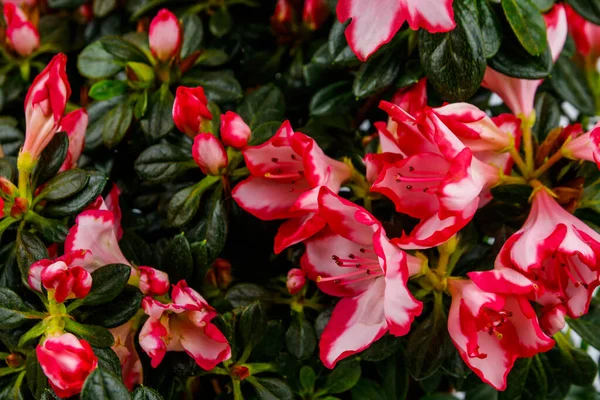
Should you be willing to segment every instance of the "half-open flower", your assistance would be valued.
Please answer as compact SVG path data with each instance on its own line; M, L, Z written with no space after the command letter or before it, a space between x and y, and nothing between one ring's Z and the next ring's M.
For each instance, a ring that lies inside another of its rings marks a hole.
M27 18L25 14L14 4L7 3L3 5L4 11L4 16L6 23L6 38L7 36L11 48L19 55L23 57L26 57L32 54L40 45L40 37L37 29Z
M172 112L173 119L178 129L193 139L200 132L200 128L203 121L212 120L212 115L207 106L208 102L202 87L189 88L189 87L179 86L177 90Z
M326 156L313 139L301 133L293 131L291 125L286 120L272 138L260 145L246 147L242 152L251 176L233 189L232 196L240 207L262 220L290 219L282 224L275 239L275 252L279 253L288 246L298 243L318 232L326 223L316 214L318 190L323 185L335 192L339 191L341 184L351 176L350 168L343 163Z
M221 362L230 358L231 350L226 338L211 321L216 316L216 312L208 304L200 294L188 287L184 280L173 287L171 304L165 304L148 297L143 300L142 307L149 317L140 331L139 340L140 346L150 357L152 366L157 367L163 359L167 351L185 351L203 369L210 370Z
M432 33L449 31L455 28L454 13L452 6L453 0L383 0L376 2L369 0L340 0L337 5L337 14L340 22L344 22L350 18L352 19L345 32L349 45L360 60L364 61L380 47L391 40L406 20L413 30L423 28Z
M535 312L526 296L535 296L536 288L534 284L516 271L506 269L481 272L468 273L472 280L449 280L449 289L452 295L452 302L448 318L448 327L450 336L464 361L480 378L498 390L504 390L506 386L506 378L518 357L532 357L538 353L550 350L554 345L554 341L545 335L540 328Z
M149 43L151 52L159 61L164 62L172 60L179 55L179 51L182 43L182 31L179 21L175 15L166 9L161 9L153 19L149 27Z
M65 278L69 278L68 270L79 268L86 263L87 254L87 250L78 250L80 251L67 252L63 255L54 259L44 259L34 262L29 268L27 281L30 287L36 291L41 292L43 286L47 289L57 289L55 282L50 281L51 275L55 275L57 272L61 272L65 275ZM70 278L72 283L67 279L63 282L63 286L60 291L70 293L75 283L73 279L78 276L84 278L79 281L77 292L83 296L76 296L77 297L84 297L89 291L89 287L86 292L81 291L89 284L91 288L91 275L89 278L89 282L87 282L87 277L78 272L74 272ZM51 267L54 272L51 274L46 274L46 279L44 282L43 275L44 269ZM60 296L64 299L68 296Z
M68 267L64 262L58 261L46 267L41 271L41 281L43 286L49 291L53 291L56 302L61 303L70 298L84 298L90 291L92 283L92 277L86 270L79 266Z
M143 369L134 341L135 332L132 321L129 321L124 324L109 330L114 338L114 344L111 349L116 353L121 365L123 381L128 390L132 391L136 385L141 385L143 382Z
M599 268L600 256L600 235L580 220L562 208L554 199L547 189L542 187L537 189L533 196L531 211L523 227L506 241L496 260L496 268L513 268L524 274L544 291L543 295L535 301L547 307L563 304L566 308L568 316L576 318L586 313L595 287L600 284Z
M589 132L576 136L572 139L568 137L560 152L566 157L575 160L584 160L594 162L600 167L600 123L597 123Z
M76 167L80 156L82 154L85 142L85 135L88 123L88 115L85 109L82 108L69 113L62 118L58 131L63 131L67 133L69 140L69 145L67 155L61 169L63 171Z
M79 339L70 333L65 333L59 336L51 337L44 340L36 349L36 355L42 369L55 393L61 398L68 398L81 392L84 382L91 372L97 367L98 359L88 342L82 339Z
M147 266L141 266L137 268L139 275L139 288L142 293L149 296L158 296L166 294L169 289L169 277L167 273Z
M414 318L421 313L422 304L414 299L407 287L407 282L410 274L408 265L410 256L389 241L380 223L364 209L336 195L327 188L321 188L319 195L319 213L328 224L321 232L305 241L306 251L301 260L302 268L306 271L309 278L316 281L319 288L328 294L342 297L336 306L329 322L322 334L320 342L320 354L322 362L329 368L333 368L339 360L364 350L387 332L397 336L405 335L409 330Z
M228 158L227 153L222 143L213 135L209 133L200 133L195 136L192 148L192 155L194 160L205 175L220 175L223 169L227 167L228 163Z

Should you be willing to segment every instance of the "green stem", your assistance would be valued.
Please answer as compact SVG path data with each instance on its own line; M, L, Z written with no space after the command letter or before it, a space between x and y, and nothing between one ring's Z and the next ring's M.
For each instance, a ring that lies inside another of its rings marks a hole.
M526 165L528 176L530 172L534 170L534 158L533 149L532 122L533 116L528 116L522 119L522 123L523 141Z
M274 364L270 363L248 363L248 364L243 365L247 367L251 375L255 375L264 372L276 372L278 367Z
M549 169L557 162L562 159L563 155L560 151L558 151L552 155L548 160L544 162L544 164L534 171L531 176L532 179L536 179L538 178Z
M526 177L528 176L528 169L525 162L516 148L514 146L509 149L509 151L510 155L522 174Z
M244 400L241 389L241 383L239 380L235 379L232 380L233 384L233 388L234 400Z

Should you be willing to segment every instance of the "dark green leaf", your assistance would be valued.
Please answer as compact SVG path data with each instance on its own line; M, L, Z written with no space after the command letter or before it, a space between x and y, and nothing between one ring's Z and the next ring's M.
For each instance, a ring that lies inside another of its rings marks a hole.
M568 343L566 338L562 337L556 338L560 352L560 362L571 383L580 386L587 386L593 383L598 371L598 366L588 353L581 349L575 348L569 343Z
M381 51L369 59L366 63L362 64L356 75L352 88L353 94L358 98L363 98L378 92L393 84L400 72L402 60L395 48L386 48L387 51Z
M48 252L46 247L42 241L35 235L25 230L21 230L17 236L16 247L16 256L19 268L24 282L27 279L30 266L37 261L48 258Z
M594 298L591 303L587 314L582 316L577 319L568 319L568 325L579 334L584 341L597 349L600 349L600 338L598 335L600 328L600 302L598 299Z
M44 150L43 150L34 172L34 181L38 186L50 179L58 172L64 161L68 152L69 140L67 134L64 132L58 132Z
M86 310L86 316L83 322L90 324L99 325L108 328L114 328L123 324L135 316L140 308L143 295L138 288L128 285L126 285L121 293L116 298L109 302L100 306L91 308Z
M258 399L263 400L293 400L294 396L289 387L285 382L275 378L260 378L250 377L246 380L254 386Z
M83 386L81 394L81 400L121 400L130 399L131 397L127 389L121 381L121 379L116 377L112 374L100 368L97 368L88 376Z
M396 353L400 349L402 348L402 342L399 338L392 335L386 335L374 343L367 349L361 353L361 358L367 361L381 361Z
M23 348L30 342L38 338L46 332L46 324L44 321L40 321L24 334L20 338L18 343L18 347Z
M584 72L579 69L573 61L565 57L560 57L555 64L550 80L557 93L565 100L572 104L583 113L589 115L595 115L595 101L592 92L587 83Z
M92 287L88 295L84 298L80 300L83 304L88 306L108 303L109 302L117 297L123 290L129 278L131 271L131 267L123 264L112 264L101 267L92 273Z
M217 187L210 197L206 199L201 220L195 227L187 232L187 237L193 242L204 241L206 244L208 261L211 262L219 255L224 248L228 232L228 224L227 213L224 202L222 198L222 191L220 187Z
M304 393L313 393L316 379L316 375L314 370L310 367L305 365L300 370L300 375L299 373L301 387Z
M102 173L91 171L88 174L88 181L86 186L75 195L57 202L50 203L46 205L42 214L52 217L59 217L75 215L82 211L83 209L100 195L106 183L107 178Z
M102 132L103 141L106 147L111 148L116 147L122 140L130 126L133 118L133 106L127 99L123 99L120 103L115 106L106 116Z
M70 332L89 342L93 346L104 348L112 346L114 344L114 340L113 336L109 330L103 327L99 326L81 324L71 319L65 319L65 329Z
M532 0L541 11L545 12L551 9L554 4L555 0Z
M48 380L43 371L40 364L37 359L35 351L31 351L27 356L26 363L26 377L27 385L31 393L36 399L41 397L48 387Z
M273 84L269 84L264 86L248 95L240 105L236 111L248 125L253 129L259 125L266 122L279 120L280 121L284 118L285 104L285 99L281 90ZM255 143L250 143L254 145Z
M242 87L235 77L231 73L224 71L204 72L206 71L195 70L185 75L182 80L182 84L192 86L203 86L207 97L211 101L220 104L230 102L234 102L242 98Z
M66 225L62 222L57 220L45 218L41 216L34 214L30 214L25 218L31 222L41 236L45 239L51 242L64 242L69 230Z
M519 41L529 54L536 56L542 55L548 46L547 42L546 25L539 9L532 0L502 0L501 2L504 13L512 29Z
M118 36L104 36L99 41L103 49L122 62L136 61L137 62L148 62L148 59L144 53L137 46Z
M121 364L119 358L115 352L115 351L110 348L101 348L92 346L93 350L95 354L98 358L98 367L116 376L121 376L122 372Z
M172 226L179 227L184 225L192 219L197 212L200 205L200 202L203 194L206 189L198 185L194 185L181 190L174 195L169 203L167 211L169 224Z
M271 297L269 291L255 284L249 283L242 283L234 286L227 292L226 297L233 307L245 307L254 301L259 300L269 300Z
M188 280L191 278L193 271L193 260L190 246L188 241L183 234L181 234L176 236L170 241L162 255L162 260L161 265L169 268L168 271L171 281L176 282L183 279Z
M119 243L119 246L126 258L136 265L157 265L153 250L148 243L137 234L131 231L125 231Z
M100 41L96 41L85 47L78 57L77 62L77 66L80 73L85 77L92 79L99 79L111 77L123 68L122 64L118 62L115 57L104 49Z
M532 56L523 48L514 35L505 31L505 34L500 49L495 56L489 60L489 66L495 70L508 76L523 79L543 79L549 75L553 66L553 62L551 52L549 47L539 56Z
M127 91L128 87L127 83L125 81L113 80L104 80L96 83L90 88L89 95L92 98L96 100L107 100L124 93Z
M174 179L187 170L197 168L197 164L193 160L190 155L179 148L165 143L161 143L150 147L143 151L135 162L134 167L141 179L156 182L166 182Z
M0 288L0 322L1 320L0 329L4 330L9 329L16 328L29 319L36 318L40 318L40 313L35 312L25 305L25 304L17 294L8 288Z
M479 22L482 36L485 55L488 59L494 56L499 50L502 40L502 28L499 20L491 6L487 0L475 0L478 8Z
M2 143L3 151L7 154L16 154L21 146L24 140L24 134L20 130L13 126L5 124L0 124L0 143Z
M560 122L561 112L559 103L551 94L543 92L536 99L535 105L536 121L533 130L537 138L540 143L544 140L549 132L553 129L559 126Z
M148 137L154 140L158 140L168 134L174 127L172 112L174 100L174 96L170 91L168 85L163 85L159 90L152 95L149 99L148 109L146 114L146 118L141 121L142 128Z
M85 150L93 150L103 146L103 139L102 135L107 114L117 105L124 101L125 101L125 96L119 96L106 101L93 102L87 109L89 118L88 128L86 129Z
M329 375L323 388L329 393L336 394L345 392L353 388L359 380L361 376L361 368L359 359L341 360Z
M311 356L315 349L317 340L314 328L308 320L295 318L292 321L286 333L286 347L288 351L298 359L305 359Z
M370 379L362 378L364 379L360 379L352 389L351 394L353 400L362 400L366 399L373 400L387 400L385 393L382 387L376 382Z
M258 301L251 304L242 311L240 318L239 327L245 346L253 347L261 340L267 326L267 316L259 301Z
M13 375L0 380L0 398L8 400L24 400L21 389L26 372L22 371L17 375Z
M600 4L595 0L567 0L567 3L572 6L575 11L584 18L597 25L600 25Z
M163 397L157 392L153 389L143 386L139 386L133 393L133 400L163 400Z
M211 15L209 22L209 28L212 34L217 37L221 37L227 34L231 30L233 23L231 16L228 11L226 7L222 6L224 7L219 8L215 13Z
M78 169L72 169L63 172L57 175L49 181L47 183L43 189L36 197L36 201L43 199L50 201L58 201L74 195L85 187L89 179L88 175L85 171Z
M202 20L197 15L194 14L190 15L185 15L181 20L183 31L183 41L181 49L181 58L184 59L195 51L199 50L202 43L204 31Z

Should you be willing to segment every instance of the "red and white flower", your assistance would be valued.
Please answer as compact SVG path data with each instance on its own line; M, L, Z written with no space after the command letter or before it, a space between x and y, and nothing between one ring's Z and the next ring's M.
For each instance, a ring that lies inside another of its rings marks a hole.
M327 19L330 13L327 4L326 0L304 0L304 3L302 17L303 22L309 29L314 30L318 29Z
M544 187L535 189L530 213L523 227L506 241L496 260L496 268L511 268L520 271L544 291L536 301L548 308L562 304L565 306L568 315L573 319L586 314L595 287L600 284L599 268L600 258L600 235L576 217L562 208Z
M306 283L306 273L301 269L297 268L293 268L289 270L287 276L286 285L288 291L291 295L295 295L300 292Z
M157 367L163 359L167 351L185 351L203 369L210 370L223 361L231 358L231 349L225 337L211 321L216 316L216 312L208 304L200 294L188 287L185 281L180 281L173 289L171 297L173 302L169 304L165 304L148 297L143 300L142 307L149 317L140 331L139 340L140 346L150 357L152 366Z
M75 168L84 148L85 140L85 135L88 123L88 115L85 109L82 108L69 113L62 118L58 131L63 131L67 133L69 140L68 152L64 162L61 167L61 171Z
M554 346L554 341L543 333L540 327L534 310L526 296L536 296L536 287L532 282L514 270L505 269L481 272L472 272L467 275L473 280L449 280L448 285L453 298L448 318L448 327L451 338L465 363L484 381L498 390L504 390L506 386L506 379L517 358L523 357L527 358L549 350Z
M128 390L132 391L136 385L141 385L143 382L143 369L134 341L135 332L132 321L129 321L115 328L109 329L114 338L114 344L111 349L118 355L121 366L123 379L124 383Z
M417 30L423 28L432 33L449 31L455 28L454 13L452 6L453 0L382 0L375 2L368 0L340 0L337 5L337 14L340 22L345 22L348 18L352 19L345 32L349 45L360 60L364 61L384 44L390 41L406 20L411 29Z
M61 256L54 259L43 259L35 262L30 266L27 279L30 287L34 290L41 292L43 287L56 290L55 297L58 302L62 302L66 299L75 297L82 298L88 293L92 283L91 276L86 270L81 271L83 265L85 265L87 253L86 249L73 252L68 252Z
M600 54L600 26L593 23L587 20L580 15L569 5L565 4L566 13L567 17L569 30L575 42L578 53L585 57L590 56L596 59Z
M42 369L55 393L62 398L68 398L81 392L84 383L86 379L97 366L98 360L87 340L79 339L70 333L65 333L59 336L49 337L36 347L36 355Z
M328 225L316 235L305 241L306 251L301 260L302 267L310 279L315 280L320 289L330 295L342 297L336 306L329 322L322 334L320 342L320 357L326 367L333 368L339 360L364 350L387 332L397 336L405 335L409 330L413 319L421 313L423 304L414 299L407 287L407 282L413 268L415 273L420 271L420 260L408 255L389 241L380 223L364 209L336 195L327 188L321 188L319 195L319 213Z
M193 139L199 133L202 122L212 120L212 115L207 106L208 102L202 87L191 88L180 86L177 90L172 112L173 119L178 129Z
M397 211L421 220L409 235L405 235L394 241L404 248L422 248L435 246L443 243L469 222L480 205L481 193L498 182L500 175L497 168L479 161L473 154L443 122L434 110L427 109L416 118L392 103L382 102L380 107L386 111L398 126L396 132L389 131L383 123L375 123L382 138L382 147L387 151L404 156L393 163L384 163L382 171L372 187L373 191L384 194L395 203Z
M594 162L600 167L600 123L597 123L589 132L579 135L575 134L565 139L567 139L565 143L561 148L561 152L565 157L576 160L584 160Z
M319 231L326 224L316 213L318 208L317 197L320 187L325 186L336 192L340 189L341 184L352 176L350 168L343 163L327 157L313 139L301 133L293 131L291 125L286 120L272 138L262 145L245 147L242 152L251 176L234 188L232 195L239 206L253 215L263 220L289 219L281 225L275 240L275 252L278 253L287 247L300 242Z
M537 89L543 80L535 80L521 79L507 76L487 66L482 86L483 86L498 94L513 113L519 116L530 117L534 107L534 100ZM566 15L563 4L556 4L549 13L544 16L547 27L547 36L554 63L558 59L566 41L568 30Z
M160 296L165 294L168 292L170 284L168 274L162 271L146 266L141 266L137 268L139 275L139 288L142 293L149 296Z
M227 111L225 114L221 115L221 122L220 131L221 139L224 145L240 149L244 148L248 143L251 136L251 132L250 128L239 115L231 111Z
M205 175L220 175L223 169L227 167L228 163L228 158L227 153L222 143L213 135L209 133L200 133L194 137L194 142L192 148L192 155L194 160Z
M71 91L66 72L66 65L67 57L61 53L55 56L46 67L34 80L27 94L25 101L25 109L26 127L25 140L19 156L20 160L28 164L34 163L39 157L42 151L52 139L58 130Z
M180 23L176 16L167 9L161 9L153 19L149 27L149 41L150 49L155 58L162 62L170 61L178 56L182 43L182 32Z
M40 46L40 37L37 29L27 18L27 16L14 4L8 3L3 5L4 16L6 23L6 38L7 36L11 48L19 55L23 57L29 56Z

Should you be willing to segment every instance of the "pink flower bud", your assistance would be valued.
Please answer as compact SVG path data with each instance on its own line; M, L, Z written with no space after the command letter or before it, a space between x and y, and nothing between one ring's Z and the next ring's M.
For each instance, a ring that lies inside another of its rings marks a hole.
M171 60L178 55L182 41L182 35L180 23L176 16L167 9L162 9L152 21L149 28L149 43L152 54L159 60L163 62Z
M20 218L28 209L29 203L27 199L22 197L16 197L12 206L10 214L11 214L11 217L16 218Z
M46 267L41 272L41 281L43 286L48 290L54 290L54 297L57 302L61 303L70 298L84 298L90 291L92 283L92 277L86 270L79 266L74 266L70 268L62 261L58 261Z
M302 270L297 268L293 268L288 272L286 285L288 292L292 295L296 295L303 288L306 283L306 273Z
M76 167L79 158L83 150L85 142L85 135L88 123L88 115L85 109L81 108L70 113L64 116L61 121L61 125L58 131L63 131L67 133L69 140L68 152L64 162L61 168L61 172Z
M84 383L86 379L97 366L98 360L91 347L87 341L78 338L70 333L65 333L59 336L47 338L43 343L37 346L36 353L39 362L52 388L57 395L62 398L68 398L81 392Z
M239 149L244 148L247 144L251 136L251 131L249 127L239 115L232 111L228 111L221 116L221 124L220 131L222 140L225 145Z
M222 169L228 166L228 156L222 143L214 136L208 133L199 133L194 139L194 143L192 147L192 155L195 161L201 169L204 174L209 175L219 175Z
M181 86L177 88L172 114L175 124L179 130L183 132L187 135L192 138L200 132L200 126L203 121L212 120L212 115L207 106L208 102L202 87L191 88Z
M565 321L566 307L560 304L556 306L549 309L544 309L543 313L540 319L540 325L542 329L548 336L552 336L564 328L566 322Z
M13 197L17 190L17 187L9 180L4 177L0 177L0 187L1 195L3 195L8 198L9 198Z
M318 29L326 20L328 17L330 12L325 0L305 0L304 5L302 18L304 23L309 29L314 30Z
M26 133L25 141L20 153L28 153L33 161L37 160L42 151L52 139L57 131L63 115L67 101L71 94L71 90L66 73L66 65L67 57L59 52L46 67L34 80L27 94L25 101Z
M141 292L146 295L153 296L158 296L166 294L168 292L170 284L168 274L162 271L146 266L140 266L138 269L140 275L139 286Z
M26 57L32 54L40 45L40 39L38 31L35 27L27 18L20 9L13 4L4 4L4 16L7 24L6 35L12 48L21 56Z

